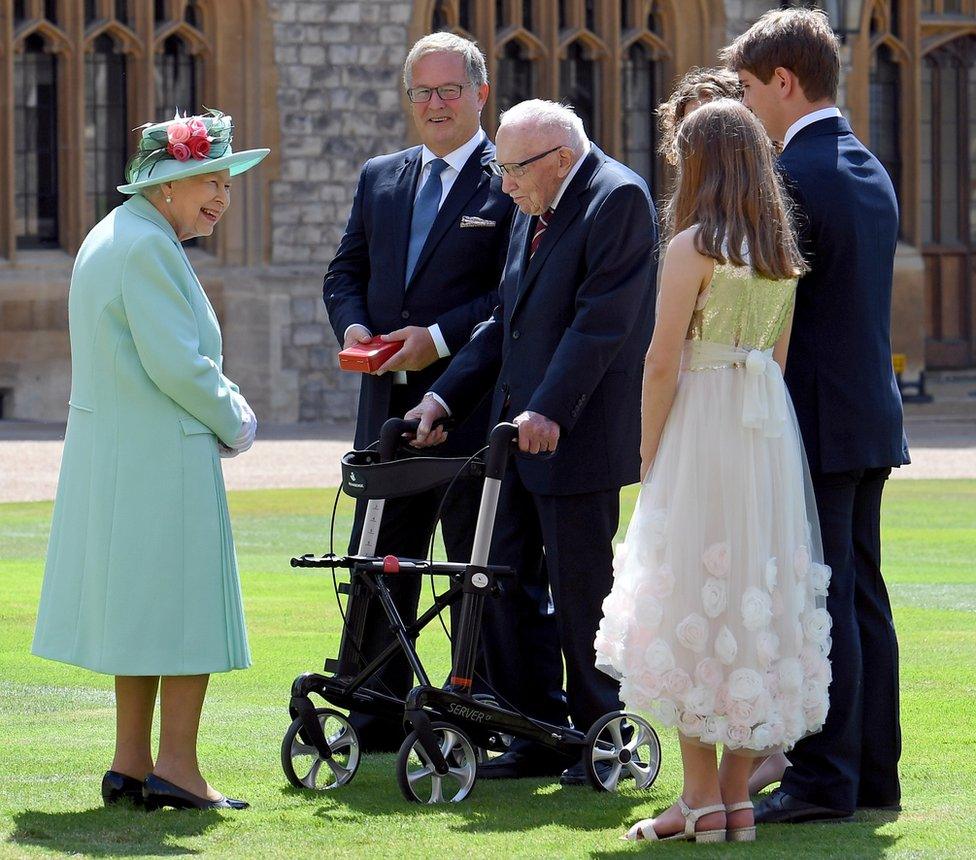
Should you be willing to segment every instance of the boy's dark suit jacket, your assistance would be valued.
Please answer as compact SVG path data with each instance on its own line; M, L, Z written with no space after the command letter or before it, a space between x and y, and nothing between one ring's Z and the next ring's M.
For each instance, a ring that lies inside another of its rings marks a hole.
M894 189L881 163L855 138L846 119L838 117L817 121L799 131L782 153L779 163L789 191L798 204L802 250L813 267L799 281L786 375L811 468L815 472L840 472L854 469L902 465L909 462L902 424L902 405L891 363L890 324L892 261L898 234L898 212Z

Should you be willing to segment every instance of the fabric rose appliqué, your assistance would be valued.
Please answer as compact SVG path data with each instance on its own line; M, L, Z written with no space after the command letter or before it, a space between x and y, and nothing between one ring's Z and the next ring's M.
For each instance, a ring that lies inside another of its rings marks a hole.
M727 626L723 625L716 637L715 642L715 651L716 655L721 662L727 665L731 665L735 660L738 650L738 646L734 636Z
M708 621L698 613L692 613L685 617L675 628L675 634L679 642L686 648L696 653L704 652L708 639Z
M731 567L730 548L728 542L714 543L706 549L703 554L702 559L704 566L712 576L722 578L728 576Z
M727 604L728 587L725 581L714 577L709 577L702 587L701 592L702 602L705 614L711 618L715 618L725 611Z
M729 693L732 699L737 700L750 701L756 698L763 690L763 677L753 669L743 668L732 672L729 679Z
M773 613L772 602L769 595L755 586L745 589L741 601L741 611L743 623L746 628L753 631L759 630L765 627L770 623Z
M803 634L805 638L814 643L820 643L826 640L831 630L832 624L832 620L826 609L820 608L803 613L802 620Z

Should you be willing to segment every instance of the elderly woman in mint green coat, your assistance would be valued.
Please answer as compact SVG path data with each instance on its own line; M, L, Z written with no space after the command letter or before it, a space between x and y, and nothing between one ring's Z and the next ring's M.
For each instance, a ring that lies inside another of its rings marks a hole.
M231 118L215 112L144 127L139 150L127 169L129 183L118 188L131 197L94 227L78 250L68 299L72 377L65 445L33 649L36 655L116 676L117 730L115 759L101 786L106 805L124 799L154 807L240 808L247 805L213 790L200 773L196 755L197 727L210 673L246 668L250 662L235 555L220 460L250 448L257 423L236 385L223 372L220 328L212 307L180 243L191 237L210 234L230 203L231 177L257 164L269 150L231 151ZM161 731L155 764L149 743L157 691L160 695Z

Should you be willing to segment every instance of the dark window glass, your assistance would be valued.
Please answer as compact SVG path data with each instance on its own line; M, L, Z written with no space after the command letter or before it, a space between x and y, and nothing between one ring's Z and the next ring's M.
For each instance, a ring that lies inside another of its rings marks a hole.
M620 0L620 7L619 11L621 28L627 29L631 27L632 23L630 15L630 4L629 0Z
M940 83L939 90L939 150L937 154L939 161L939 235L936 239L943 243L955 243L960 239L959 220L960 201L959 196L960 168L960 135L961 88L963 84L960 66L955 62L941 66L939 70Z
M943 13L948 14L962 14L963 10L962 5L962 0L943 0Z
M526 55L526 50L522 44L516 41L511 41L505 46L503 55L498 62L497 77L497 103L499 111L507 110L515 104L533 97L535 92L534 64Z
M85 0L84 12L85 24L89 25L95 21L98 16L96 0Z
M598 126L598 89L599 85L597 64L586 57L584 49L579 42L574 42L567 50L567 56L560 64L560 97L572 105L583 122L586 133L593 140Z
M969 151L968 156L968 167L970 180L969 187L969 219L970 245L976 245L976 185L973 181L974 173L976 173L976 65L968 67L968 99L969 103L968 124L969 125L967 138Z
M172 119L177 109L180 113L197 114L201 108L198 101L197 63L182 39L175 35L167 38L164 43L162 52L157 55L155 64L156 114L157 121Z
M890 175L900 202L901 198L901 180L902 168L900 146L899 67L887 46L883 45L874 53L870 76L870 133L871 147Z
M25 40L23 52L14 53L14 111L15 207L16 237L18 247L35 247L54 246L58 245L57 178L57 73L56 56L44 51L44 41L35 34Z
M431 21L431 28L432 32L441 31L447 29L448 23L444 0L438 0L433 9Z
M654 111L656 106L663 98L661 93L662 83L658 65L653 60L647 46L636 43L627 51L622 68L622 121L624 162L647 181L649 187L655 196L660 193L656 151L657 145Z
M557 9L558 23L559 28L565 28L567 25L567 13L565 0L559 0Z
M469 0L460 0L459 5L459 24L461 28L470 33L472 28L471 11L471 4Z
M531 31L534 26L534 4L535 0L523 0L522 7L522 24L525 29Z
M165 22L168 17L166 7L167 5L165 0L154 0L154 20L157 25Z
M505 26L509 23L505 11L505 0L495 0L495 10L496 26L501 27Z
M921 11L924 13L932 13L934 10L934 0L921 0Z
M661 18L660 14L656 12L650 12L646 22L646 29L653 33L660 35L663 31L660 18Z
M920 140L920 177L922 232L922 241L931 243L934 239L934 176L933 153L934 131L933 102L936 92L937 68L932 58L927 58L922 62L921 79L922 96L920 101L921 107Z
M54 24L58 24L57 0L45 0L44 5L44 17L50 22Z
M195 0L188 0L185 10L184 15L185 22L194 27L199 29L199 12Z
M128 26L131 26L129 4L128 0L116 0L115 5L115 18Z
M85 58L86 83L85 140L86 189L88 203L88 218L93 222L102 218L124 198L114 188L122 179L128 152L128 127L126 105L126 59L109 36L104 34L94 41L93 49Z
M595 9L595 5L594 0L585 0L585 27L592 32L596 32Z
M13 17L15 24L20 23L26 17L25 0L14 0L13 9Z

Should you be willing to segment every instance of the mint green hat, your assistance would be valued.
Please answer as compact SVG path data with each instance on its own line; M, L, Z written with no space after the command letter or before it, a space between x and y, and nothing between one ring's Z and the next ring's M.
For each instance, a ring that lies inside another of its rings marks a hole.
M161 183L228 169L232 177L243 173L256 165L268 155L270 150L265 148L248 150L234 153L231 144L234 128L232 118L214 109L208 109L206 114L195 116L177 115L169 121L141 126L142 134L138 150L128 163L125 172L127 183L116 187L122 194L135 194L147 188Z

